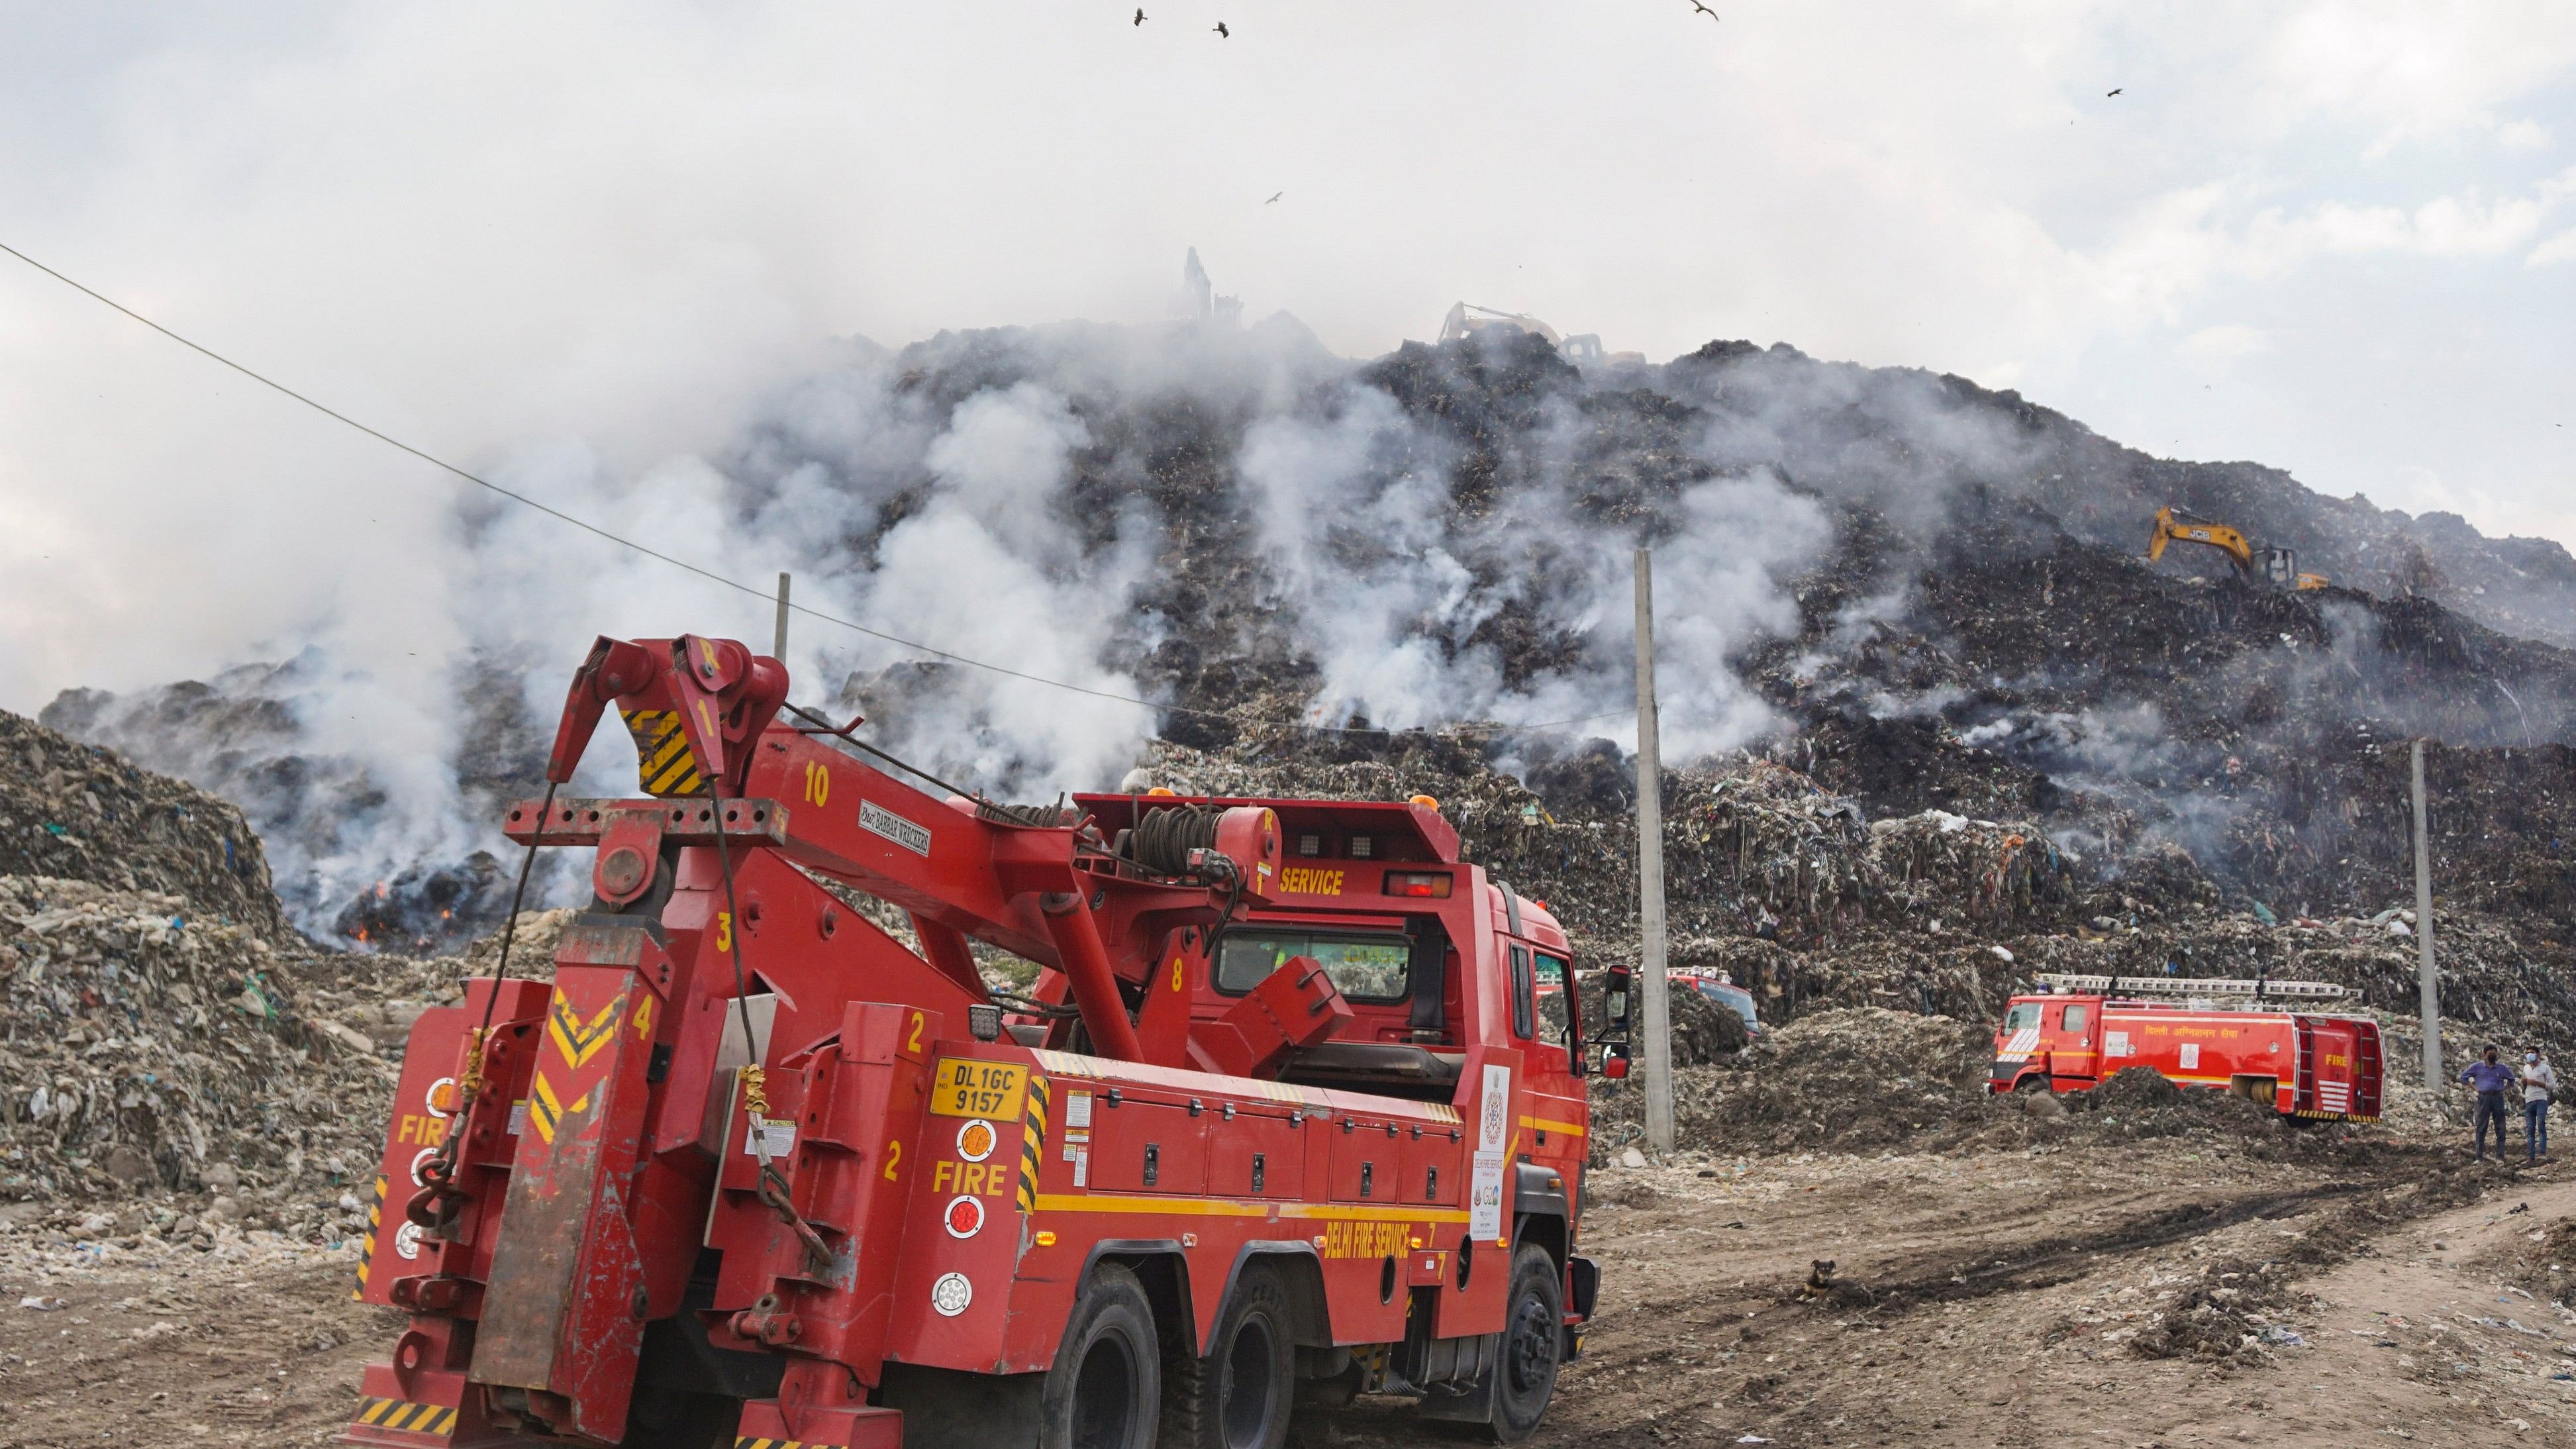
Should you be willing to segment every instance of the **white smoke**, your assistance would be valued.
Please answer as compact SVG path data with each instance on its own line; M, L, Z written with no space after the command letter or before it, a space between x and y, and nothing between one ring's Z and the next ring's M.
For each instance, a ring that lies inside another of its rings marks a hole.
M401 657L361 648L382 619L316 630L290 670L239 678L233 687L280 706L235 756L291 761L317 784L264 814L278 872L308 929L323 929L343 902L410 865L497 847L489 816L502 793L528 788L571 674L592 638L708 633L770 647L770 581L788 570L801 605L989 666L962 664L800 614L787 651L797 702L825 711L867 705L863 737L970 787L1021 800L1113 785L1150 741L1170 685L1139 666L1167 643L1302 662L1297 707L1310 722L1412 729L1466 721L1553 725L1633 745L1633 549L1653 548L1664 746L1675 761L1736 746L1781 723L1737 672L1743 650L1797 628L1786 579L1818 562L1832 536L1824 505L1721 438L1680 438L1674 478L1649 485L1598 476L1601 424L1576 405L1571 374L1549 374L1559 395L1499 442L1519 460L1468 507L1461 442L1282 318L1254 327L1062 328L942 337L895 355L859 342L765 397L724 445L621 470L606 440L534 438L492 468L500 484L753 591L701 576L488 494L470 493L420 554L446 563L399 598ZM156 750L140 724L144 695L91 729L153 762L204 776L206 758ZM632 759L612 729L589 752L574 791L631 794ZM1222 555L1227 598L1156 589Z

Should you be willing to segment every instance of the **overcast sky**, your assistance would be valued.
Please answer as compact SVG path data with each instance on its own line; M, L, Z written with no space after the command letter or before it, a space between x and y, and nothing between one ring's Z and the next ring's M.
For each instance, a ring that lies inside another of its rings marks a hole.
M1164 0L1016 5L689 6L626 4L159 7L0 3L0 240L397 435L479 467L529 448L580 446L631 472L719 441L749 395L810 364L822 339L856 332L895 345L950 327L1163 316L1188 245L1254 318L1284 308L1353 357L1432 335L1453 300L1526 311L1661 360L1715 337L1787 342L1822 357L1946 370L2021 392L2153 453L2280 464L2320 491L2576 542L2576 4L2092 4L2073 0L1724 0L1567 5ZM0 266L0 705L29 710L71 684L129 687L288 652L321 631L401 654L448 568L450 485L425 467L258 390L4 257Z

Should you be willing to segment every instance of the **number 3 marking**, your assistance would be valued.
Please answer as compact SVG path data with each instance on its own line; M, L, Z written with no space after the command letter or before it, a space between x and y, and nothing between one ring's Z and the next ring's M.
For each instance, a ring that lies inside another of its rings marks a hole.
M898 1180L898 1169L900 1158L900 1141L890 1140L887 1149L887 1162L883 1174L886 1180Z
M717 929L716 949L720 951L730 951L732 943L731 912L718 911L716 915Z

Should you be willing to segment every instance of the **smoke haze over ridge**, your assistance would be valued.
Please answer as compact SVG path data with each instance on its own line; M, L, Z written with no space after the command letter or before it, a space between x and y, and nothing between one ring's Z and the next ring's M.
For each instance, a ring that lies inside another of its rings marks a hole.
M2013 426L1864 368L1819 369L1680 420L1552 393L1505 421L1509 448L1447 426L1439 381L1337 360L1383 355L1459 297L1523 309L1658 358L1744 334L2016 388L2151 451L2287 463L2322 493L2464 512L2478 526L2566 536L2570 432L2549 426L2568 356L2575 28L2558 7L2310 6L2172 25L2117 7L1938 4L1869 19L1757 4L1713 27L1689 13L1336 9L1243 18L1222 49L1185 10L1138 28L1067 8L721 18L687 6L217 16L106 7L14 9L0 74L6 237L150 314L433 451L757 586L790 567L805 598L964 652L1151 699L1225 695L1208 661L1238 657L1328 719L1563 718L1623 704L1624 549L1650 533L1680 579L1666 643L1708 661L1792 623L1787 577L1827 562L1830 501L1865 496L1900 529L1929 529L1956 488L2023 470ZM190 767L265 796L328 795L318 761L358 762L354 833L399 849L306 848L337 883L488 840L473 802L522 763L496 757L519 714L551 718L562 672L590 635L720 627L765 639L765 605L506 513L27 272L0 279L0 501L1 705L31 711L63 689L226 679L246 724L296 731L298 770L248 752ZM1139 709L913 670L880 682L980 781L1095 783L1152 724ZM1304 319L1251 347L1058 342L1031 376L984 378L959 363L990 331L928 343L962 393L920 398L854 337L1164 313L1179 249L1195 241L1224 289ZM1667 671L1687 747L1743 738L1778 721L1731 668ZM1169 396L1182 382L1218 455L1139 474L1156 421L1075 400ZM2343 577L2386 588L2363 509L2343 537L2303 517L2251 521ZM1782 430L1865 395L1881 414L1785 471ZM2503 567L2455 591L2499 627L2556 638L2547 608L2503 619ZM856 642L797 662L817 692L893 662ZM2085 538L2135 547L2136 519L2047 497ZM1208 539L1259 574L1192 579L1172 564ZM2548 578L2544 545L2509 566ZM1667 403L1716 402L1666 378Z

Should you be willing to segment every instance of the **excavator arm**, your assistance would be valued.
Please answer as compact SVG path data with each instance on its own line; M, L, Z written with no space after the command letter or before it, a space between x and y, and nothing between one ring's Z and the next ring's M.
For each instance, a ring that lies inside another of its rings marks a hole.
M2147 551L2149 562L2159 561L2169 542L2190 542L2214 547L2227 555L2240 574L2250 578L2255 574L2254 550L2243 534L2231 527L2190 518L2168 506L2158 509Z

